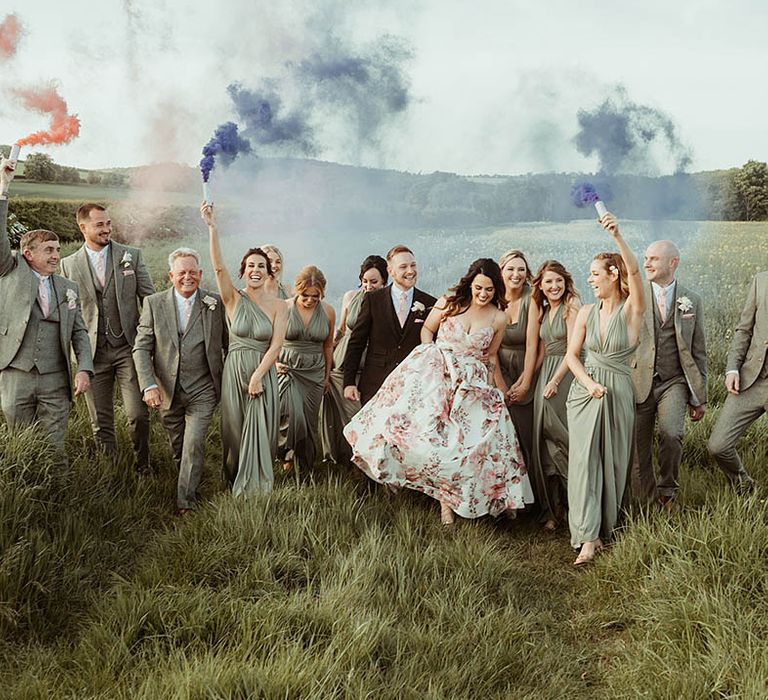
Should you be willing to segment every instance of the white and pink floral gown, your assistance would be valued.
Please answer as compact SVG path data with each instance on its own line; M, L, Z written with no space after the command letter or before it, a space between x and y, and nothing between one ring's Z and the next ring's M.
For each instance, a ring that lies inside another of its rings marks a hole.
M489 514L496 516L508 510L520 509L534 500L515 430L501 392L489 383L489 371L481 359L494 337L490 327L469 333L455 316L443 320L436 343L418 345L389 376L373 399L358 412L343 431L352 448L354 463L375 481L413 489L445 502L461 517L474 518Z

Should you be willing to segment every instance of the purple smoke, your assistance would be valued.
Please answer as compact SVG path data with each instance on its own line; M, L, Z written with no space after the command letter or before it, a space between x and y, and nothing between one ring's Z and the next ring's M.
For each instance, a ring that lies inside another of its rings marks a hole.
M574 184L571 190L571 196L572 200L577 207L582 208L601 199L592 184L587 182Z
M200 168L204 182L208 182L211 171L215 168L216 158L219 157L222 165L226 166L232 163L240 153L251 153L251 143L239 134L237 125L232 122L227 122L217 127L212 138L202 149L203 157L200 162Z
M237 83L229 84L227 91L234 103L238 116L245 126L245 132L252 141L261 145L277 147L282 153L298 152L305 155L313 155L317 150L314 141L313 130L307 121L304 113L297 111L285 115L281 99L272 83L266 82L259 90L250 90Z

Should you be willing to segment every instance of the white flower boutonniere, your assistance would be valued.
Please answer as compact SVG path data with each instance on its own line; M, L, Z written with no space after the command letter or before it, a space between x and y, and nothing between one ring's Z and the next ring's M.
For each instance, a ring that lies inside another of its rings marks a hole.
M686 296L682 296L677 301L677 305L682 313L686 313L690 312L693 308L693 304L691 300Z
M132 257L131 252L125 251L120 261L124 268L130 267L132 263Z
M424 312L426 308L424 304L418 301L415 301L412 306L411 308L411 312L418 313Z
M214 311L217 305L217 299L207 294L202 300L205 305L207 306L210 311Z
M70 288L71 289L67 289L66 294L67 305L70 310L76 309L77 295L76 291Z

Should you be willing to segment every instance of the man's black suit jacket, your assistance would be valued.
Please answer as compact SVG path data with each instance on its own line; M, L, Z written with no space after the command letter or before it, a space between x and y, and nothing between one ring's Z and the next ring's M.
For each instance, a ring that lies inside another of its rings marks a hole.
M363 353L368 348L358 387L363 405L370 400L393 370L420 342L420 333L427 315L436 302L435 298L418 289L414 289L412 307L418 303L423 306L423 310L410 310L404 326L400 327L392 299L391 285L364 295L359 314L351 335L343 363L344 387L354 385Z

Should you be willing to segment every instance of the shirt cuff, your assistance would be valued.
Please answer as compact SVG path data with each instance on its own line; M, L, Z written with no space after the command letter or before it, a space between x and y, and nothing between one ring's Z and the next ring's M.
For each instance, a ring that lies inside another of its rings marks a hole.
M726 371L726 376L729 374L736 374L738 375L740 373L739 370L734 369Z
M143 394L153 389L157 389L160 387L156 384L152 384L143 389Z

